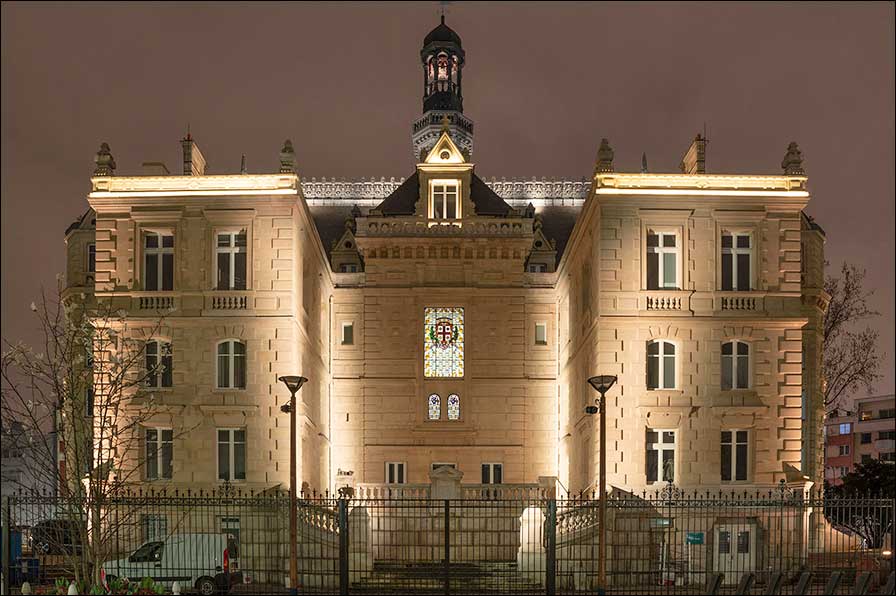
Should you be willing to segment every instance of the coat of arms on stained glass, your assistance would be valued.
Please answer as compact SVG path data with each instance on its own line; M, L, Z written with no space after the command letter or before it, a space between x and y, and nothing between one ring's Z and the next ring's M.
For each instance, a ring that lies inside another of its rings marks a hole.
M426 307L424 311L424 376L428 378L455 378L464 376L464 313L462 307Z

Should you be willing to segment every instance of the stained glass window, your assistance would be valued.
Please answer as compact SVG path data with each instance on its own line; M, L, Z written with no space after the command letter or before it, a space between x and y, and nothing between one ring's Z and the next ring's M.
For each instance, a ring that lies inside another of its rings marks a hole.
M456 378L464 376L464 309L460 307L442 307L434 308L426 307L424 311L424 376L428 378Z
M449 420L458 420L460 413L460 400L458 394L450 394L447 399L447 412Z
M441 409L441 400L439 394L433 394L429 396L428 403L428 416L430 420L436 420L440 419Z

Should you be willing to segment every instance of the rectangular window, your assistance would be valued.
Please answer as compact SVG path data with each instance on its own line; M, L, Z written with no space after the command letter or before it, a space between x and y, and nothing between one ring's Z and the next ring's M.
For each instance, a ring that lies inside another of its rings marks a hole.
M722 234L721 240L722 248L722 291L750 291L751 284L752 238L750 234L726 233Z
M87 245L87 272L92 273L96 271L96 244L91 243Z
M216 253L217 281L216 289L221 290L245 290L247 286L247 238L245 229L238 232L217 233Z
M341 344L344 345L353 345L353 322L343 322L341 327L342 331Z
M146 440L146 476L147 480L164 479L172 479L173 441L173 430L165 428L147 428L145 432Z
M861 421L865 421L873 419L872 418L872 412L869 410L862 410L860 413L859 418Z
M391 484L406 484L405 466L405 462L386 462L385 467L385 475L386 483Z
M218 456L218 480L223 481L241 481L246 479L246 429L218 429L217 434Z
M868 432L866 433L861 433L860 438L861 445L862 444L870 444L872 441L872 433Z
M848 445L839 445L838 448L838 455L841 456L849 455L850 453L850 446Z
M745 430L726 430L721 432L721 481L726 482L735 482L746 481L748 476L749 432Z
M676 385L676 345L667 341L659 340L648 343L647 354L647 388L651 390L664 389L674 389Z
M355 264L341 264L340 267L340 272L349 273L353 273L357 272L357 265Z
M150 388L169 388L173 386L172 357L170 343L159 341L148 341L145 347L146 385Z
M718 536L718 554L730 554L730 532L722 530L720 530Z
M458 184L451 182L433 181L432 186L431 206L430 215L431 219L456 219L460 217L460 212L458 198Z
M160 515L142 515L140 519L144 543L145 542L156 540L164 540L167 536L167 520L166 516Z
M174 274L174 239L173 235L151 232L147 232L144 236L144 290L149 291L172 291Z
M663 233L650 230L647 235L647 290L676 289L680 287L678 275L679 250L676 233Z
M843 423L839 425L839 434L843 435L846 434L850 434L851 430L851 423Z
M739 531L737 534L737 554L749 554L750 550L750 531Z
M676 430L660 430L648 429L647 433L646 456L646 474L648 483L665 482L674 482L674 474L676 443Z
M218 360L217 371L217 388L225 388L244 389L246 385L246 344L235 340L228 340L218 344L217 351Z
M535 323L535 341L536 345L547 345L547 334L546 323Z
M883 440L896 440L896 431L880 431L878 434L878 439ZM869 443L871 439L871 433L864 433L862 434L868 434L869 438Z
M872 455L868 454L862 454L861 459L861 463L863 464L867 464L874 460L873 459Z
M424 311L424 377L429 378L462 378L464 374L464 311L463 307L432 308L426 307Z
M502 484L503 478L503 463L483 463L481 467L482 476L481 474L482 484Z
M730 341L722 344L721 359L721 386L723 390L740 389L747 389L750 385L750 345L742 341Z
M889 408L891 409L880 409L878 418L883 419L887 419L896 417L896 409Z
M881 453L879 457L880 461L889 462L896 462L896 452L887 452L885 453Z
M528 266L528 272L540 273L547 272L547 265L543 263L530 263Z

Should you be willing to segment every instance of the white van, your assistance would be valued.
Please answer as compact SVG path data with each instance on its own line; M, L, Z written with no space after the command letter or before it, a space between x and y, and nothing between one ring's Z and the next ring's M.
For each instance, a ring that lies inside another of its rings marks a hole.
M174 534L159 540L148 541L135 550L129 557L104 563L104 570L108 581L114 578L127 578L133 582L137 582L148 576L170 590L174 582L178 581L183 589L195 588L204 596L227 591L237 578L231 572L231 554L236 552L236 543L233 537L226 534L210 534L190 533L186 534Z

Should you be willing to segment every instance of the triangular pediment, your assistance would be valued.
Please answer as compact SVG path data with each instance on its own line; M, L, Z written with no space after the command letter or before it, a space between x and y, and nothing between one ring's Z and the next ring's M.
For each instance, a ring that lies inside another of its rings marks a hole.
M455 164L461 164L465 163L465 159L462 153L452 140L447 131L443 131L439 139L431 150L424 159L423 163L432 165Z

